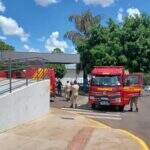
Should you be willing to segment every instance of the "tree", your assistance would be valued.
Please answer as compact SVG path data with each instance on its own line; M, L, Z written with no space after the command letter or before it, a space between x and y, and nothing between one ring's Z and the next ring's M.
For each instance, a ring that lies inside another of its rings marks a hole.
M63 64L54 64L46 63L45 67L53 68L54 69L56 73L56 77L59 78L63 78L67 71L65 65ZM56 48L52 51L53 55L55 53L64 53L60 50L62 49Z
M1 40L0 41L0 51L14 51L16 49L14 47L8 44Z
M125 56L126 56L128 60L126 64L126 66L129 70L133 72L135 71L146 72L150 70L150 16L149 16L145 14L141 14L140 16L130 17L125 17L121 30L122 30L122 35L121 42L123 46L123 52Z
M122 65L131 72L148 72L150 69L150 16L146 14L142 14L139 16L135 16L125 17L122 24L115 22L113 19L109 18L106 24L102 25L96 21L95 24L91 21L93 23L89 24L84 33L82 29L85 29L82 27L81 29L79 28L81 25L85 27L84 24L86 21L80 24L81 20L85 17L83 12L81 15L77 15L77 17L74 21L78 32L77 32L71 36L72 31L68 36L74 43L78 52L80 53L81 57L82 66L85 74L84 75L89 73L92 67L98 65ZM77 38L73 38L75 34ZM90 17L92 15L89 11ZM93 16L93 21L95 17Z
M60 48L56 48L51 52L54 53L63 53Z
M144 85L150 85L150 71L148 74L147 72L144 76Z
M87 79L87 71L91 66L91 54L88 49L86 44L88 44L86 42L90 35L90 31L93 26L98 26L100 22L100 16L93 16L91 12L90 11L86 11L81 14L82 15L78 14L74 14L69 17L69 21L73 22L75 26L77 31L70 31L65 34L65 37L71 40L72 40L73 43L75 43L76 48L79 53L80 53L81 57L81 65L83 69L84 75L84 79ZM86 55L86 60L85 58Z
M1 40L0 41L0 51L14 51L16 49L14 47L8 44ZM1 70L5 69L4 62L0 61L0 70Z
M69 17L69 21L74 23L77 30L78 31L70 31L65 34L65 38L66 37L73 41L74 42L78 42L76 41L81 40L87 38L88 38L88 36L90 32L90 30L92 26L96 26L99 25L100 20L100 16L93 16L91 12L90 11L86 11L84 12L80 15L78 14L74 14Z

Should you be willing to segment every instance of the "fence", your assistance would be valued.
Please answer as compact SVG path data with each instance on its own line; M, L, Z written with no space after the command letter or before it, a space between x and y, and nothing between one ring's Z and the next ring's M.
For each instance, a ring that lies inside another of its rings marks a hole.
M37 72L37 75L32 78L31 77L27 72L28 69L36 66L37 67L43 67L44 65L44 61L42 61L38 58L33 58L31 59L13 60L10 59L6 61L0 61L0 95L5 94L3 93L10 92L10 93L14 90L23 86L28 86L28 84L30 84L34 82L40 81L40 79L38 77L39 74Z

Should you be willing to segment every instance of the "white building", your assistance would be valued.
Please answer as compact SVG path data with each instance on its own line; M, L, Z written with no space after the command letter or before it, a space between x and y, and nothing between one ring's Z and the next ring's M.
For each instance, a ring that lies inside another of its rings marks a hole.
M66 74L61 80L63 84L66 84L67 81L72 81L77 80L78 83L83 83L83 71L79 71L81 72L78 74L76 73L76 69L67 69L67 73Z

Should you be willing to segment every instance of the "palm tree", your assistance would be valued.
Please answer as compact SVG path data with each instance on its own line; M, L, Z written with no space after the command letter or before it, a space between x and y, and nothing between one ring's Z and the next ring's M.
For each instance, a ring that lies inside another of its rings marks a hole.
M100 17L99 15L95 16L94 17L90 11L86 11L84 12L80 15L78 14L74 14L69 17L69 21L74 23L75 25L76 31L68 31L65 35L65 37L71 40L72 40L73 44L74 43L78 40L79 40L83 39L88 38L90 31L91 27L99 25L100 21Z
M99 15L95 16L93 16L91 12L89 11L90 10L86 11L81 14L74 14L69 17L69 21L74 23L76 30L72 31L68 31L65 35L65 37L69 39L74 43L76 47L78 52L80 53L81 57L81 64L77 65L77 70L81 70L79 69L83 68L83 73L84 83L88 82L87 81L87 72L88 64L91 63L87 60L89 57L90 52L85 48L80 49L77 45L77 43L84 41L86 41L90 36L90 31L92 27L99 26L100 24L100 17Z

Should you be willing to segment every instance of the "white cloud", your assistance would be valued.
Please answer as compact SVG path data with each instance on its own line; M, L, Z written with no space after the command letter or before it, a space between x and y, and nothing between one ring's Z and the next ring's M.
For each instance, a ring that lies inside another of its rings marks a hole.
M27 50L29 52L39 52L41 50L33 48L26 44L23 45L25 46L23 46L25 50Z
M92 4L93 5L101 5L103 7L107 7L114 3L115 0L83 0L84 3L88 5ZM76 1L77 1L78 0L76 0Z
M121 8L118 10L117 19L119 22L123 22L123 10L124 12L123 8Z
M5 5L3 4L1 0L0 1L0 12L4 12L6 9Z
M45 37L44 35L43 37L36 39L40 42L44 42L46 38Z
M23 47L27 50L29 49L29 46L26 44L25 43Z
M58 0L35 0L36 4L41 6L45 7L49 5L54 3L58 3Z
M8 38L4 36L0 36L1 41L2 40L6 40Z
M24 29L18 25L16 21L14 19L5 17L6 16L0 15L0 27L4 35L14 35L19 37L21 41L26 42L28 40L29 34L25 33Z
M46 49L51 52L56 48L59 48L63 51L65 51L66 48L68 48L68 44L64 41L59 40L59 33L57 30L56 32L52 32L52 33L46 41L45 46Z
M140 13L139 9L135 8L128 8L127 11L129 17L135 17L137 14L139 17L141 13Z

